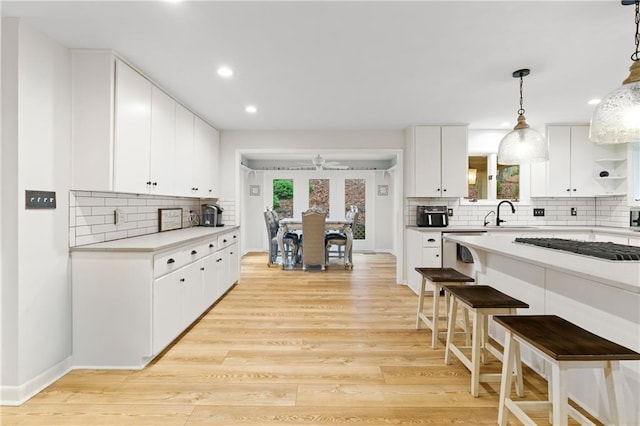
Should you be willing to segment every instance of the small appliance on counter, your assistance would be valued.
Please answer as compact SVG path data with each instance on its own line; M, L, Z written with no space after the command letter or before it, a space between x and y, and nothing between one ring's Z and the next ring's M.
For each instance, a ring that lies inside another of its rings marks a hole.
M214 227L219 227L223 226L222 220L222 216L223 208L215 204L202 204L201 222L201 226Z
M419 227L444 227L448 226L448 217L447 206L417 206L416 221L416 225Z
M640 232L640 208L631 208L630 211L630 221L629 225L632 230L639 230Z

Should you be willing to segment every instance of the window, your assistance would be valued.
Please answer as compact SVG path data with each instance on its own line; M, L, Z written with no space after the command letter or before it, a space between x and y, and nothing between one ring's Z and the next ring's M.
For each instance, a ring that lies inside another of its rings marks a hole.
M318 208L328 214L330 210L330 179L309 179L309 208Z
M520 200L520 166L516 165L501 165L497 164L497 154L488 154L484 155L479 155L469 156L468 191L468 198L473 201L478 200L498 200L502 199L515 200Z
M349 209L351 206L355 206L358 210L357 220L353 225L353 236L354 240L364 240L366 237L365 229L366 219L366 179L344 179L345 191L345 209Z
M293 217L293 208L294 204L293 193L294 195L293 188L294 188L292 179L273 179L273 208L278 214L279 218L288 218Z

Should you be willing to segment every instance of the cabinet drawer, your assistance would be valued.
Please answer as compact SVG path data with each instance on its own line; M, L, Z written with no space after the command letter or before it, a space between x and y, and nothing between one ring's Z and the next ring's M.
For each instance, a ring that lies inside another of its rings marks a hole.
M227 233L222 235L218 236L218 250L222 249L229 246L230 245L238 242L238 238L237 233Z
M213 253L219 250L218 243L218 238L216 237L210 240L205 242L202 247L203 247L202 255L205 256Z
M175 251L154 256L154 277L159 277L182 267L199 259L208 253L208 244L200 244L196 245L184 247Z
M186 253L186 251L180 250L172 252L158 255L154 256L154 268L153 273L154 277L158 277L164 275L168 273L176 270L187 264L189 258Z
M422 236L422 247L425 248L439 248L441 245L441 234L429 233Z

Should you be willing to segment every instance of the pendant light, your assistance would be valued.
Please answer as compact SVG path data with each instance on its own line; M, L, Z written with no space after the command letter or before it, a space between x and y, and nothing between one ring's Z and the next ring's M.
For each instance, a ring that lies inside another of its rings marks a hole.
M500 143L498 151L498 164L507 165L526 164L536 162L547 161L549 157L547 142L543 136L537 131L531 128L526 122L523 105L523 78L531 73L529 69L521 69L513 72L513 78L520 78L520 109L517 111L518 115L517 123L513 130L503 137Z
M598 105L592 114L589 137L592 142L598 144L614 144L630 142L640 142L640 37L639 33L640 25L640 1L632 0L622 0L622 5L630 5L635 4L635 21L636 25L635 38L636 51L631 55L632 63L629 76L623 81L623 85L606 96Z

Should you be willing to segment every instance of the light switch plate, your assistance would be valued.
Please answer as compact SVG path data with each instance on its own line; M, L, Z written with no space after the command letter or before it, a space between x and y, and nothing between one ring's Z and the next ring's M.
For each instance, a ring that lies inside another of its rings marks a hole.
M25 209L56 209L56 195L55 191L47 191L25 190Z
M545 216L545 209L543 208L534 208L533 211L533 215L534 217L538 217Z

